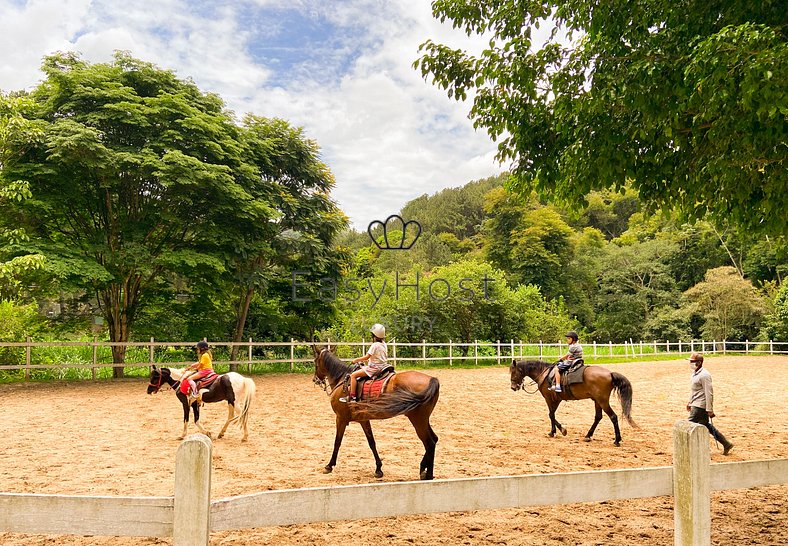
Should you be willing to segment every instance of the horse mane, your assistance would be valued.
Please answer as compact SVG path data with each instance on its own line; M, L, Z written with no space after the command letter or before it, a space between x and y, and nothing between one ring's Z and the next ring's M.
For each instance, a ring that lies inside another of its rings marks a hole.
M542 360L530 359L528 360L519 360L515 361L515 365L520 369L521 369L526 375L528 371L535 369L538 373L548 368L553 365L553 363L544 361Z
M328 373L332 378L333 380L338 381L344 378L348 371L349 366L342 361L339 357L326 348L323 352L323 360Z

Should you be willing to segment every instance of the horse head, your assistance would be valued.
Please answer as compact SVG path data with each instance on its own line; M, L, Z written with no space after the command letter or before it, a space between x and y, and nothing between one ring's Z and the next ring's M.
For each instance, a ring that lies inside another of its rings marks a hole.
M316 345L312 344L314 354L315 370L313 378L313 383L319 386L325 390L327 387L326 380L327 374L328 376L325 360L324 361L325 354L328 350L325 348L320 348Z
M510 369L510 373L511 387L513 391L517 391L521 389L523 385L524 380L526 376L523 366L519 365L517 360L513 360ZM522 361L519 362L522 364Z
M151 369L150 381L146 391L148 395L158 393L162 385L169 385L170 383L169 369L165 368L158 369L155 365Z

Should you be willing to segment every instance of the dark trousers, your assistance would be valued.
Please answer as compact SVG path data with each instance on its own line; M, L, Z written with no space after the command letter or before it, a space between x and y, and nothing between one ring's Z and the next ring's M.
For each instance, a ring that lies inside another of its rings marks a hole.
M709 418L707 411L702 408L691 406L690 410L689 421L703 425L707 428L716 441L725 447L729 445L730 443L721 432L714 427Z

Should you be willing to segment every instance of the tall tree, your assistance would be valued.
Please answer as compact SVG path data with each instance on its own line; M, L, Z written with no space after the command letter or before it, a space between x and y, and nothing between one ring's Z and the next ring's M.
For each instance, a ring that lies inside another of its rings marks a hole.
M702 218L708 212L745 230L779 235L788 231L788 216L780 212L788 208L788 21L784 4L776 0L713 2L665 2L661 0L588 0L523 2L519 0L434 0L433 14L470 34L490 35L489 46L476 56L429 40L420 47L424 54L413 64L458 101L474 94L470 117L499 142L498 159L512 163L514 186L527 194L532 188L577 203L592 189L625 187L629 181L650 207L678 208L689 218ZM544 45L534 41L535 28L556 25Z
M223 269L227 247L244 238L254 240L266 234L260 229L275 217L274 209L249 191L256 170L244 161L240 129L217 96L201 92L193 83L177 79L174 74L119 53L110 64L90 64L69 53L47 57L43 65L45 80L29 95L32 102L21 114L27 122L14 125L4 145L0 177L2 189L25 183L31 195L29 199L1 201L0 222L24 227L30 236L30 252L46 256L46 268L96 294L113 342L127 342L138 311L150 286L158 282L165 271L195 272ZM114 362L123 363L125 346L113 346Z

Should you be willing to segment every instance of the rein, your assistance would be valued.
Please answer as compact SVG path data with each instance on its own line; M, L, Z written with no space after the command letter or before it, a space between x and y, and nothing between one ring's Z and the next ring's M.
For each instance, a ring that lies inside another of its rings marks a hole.
M523 379L521 383L522 390L527 394L531 395L539 392L541 385L549 372L550 368L548 365L541 373L536 379L531 378L530 376L524 373ZM536 388L534 391L528 391L525 385L525 379L529 379Z

